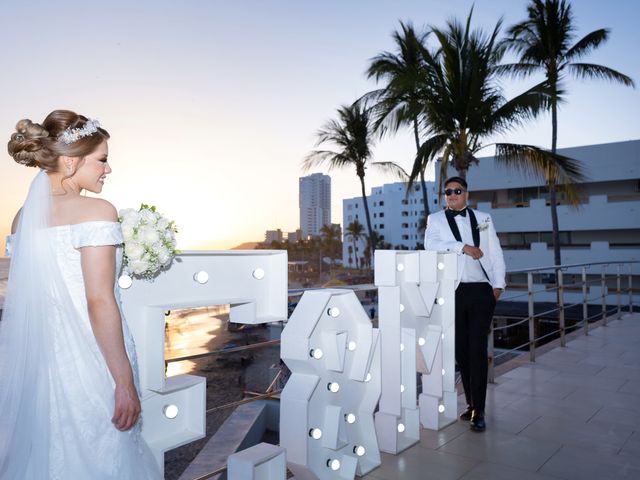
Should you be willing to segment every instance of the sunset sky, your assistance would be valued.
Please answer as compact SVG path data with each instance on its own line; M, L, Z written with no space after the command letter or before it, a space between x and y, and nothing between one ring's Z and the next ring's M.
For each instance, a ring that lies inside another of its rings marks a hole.
M315 133L342 104L348 104L376 86L363 76L371 57L393 47L391 36L401 19L418 25L441 25L451 16L465 17L474 3L474 25L491 29L502 15L507 26L524 18L526 0L384 0L264 1L160 0L98 2L9 0L2 2L0 21L0 49L4 67L0 80L0 129L7 141L18 119L29 118L40 123L51 109L67 108L100 120L111 136L109 157L113 170L101 195L121 209L149 202L178 224L180 249L229 248L243 242L263 240L265 229L298 229L298 180L302 158L314 147ZM639 139L640 90L596 81L570 81L568 101L559 113L559 147ZM640 83L639 28L640 4L637 0L573 0L579 37L601 26L611 28L611 40L585 60L618 69ZM5 153L0 165L0 247L36 171L18 165ZM332 171L332 221L342 222L341 199L360 195L355 171ZM410 136L404 132L395 139L380 142L373 160L393 160L408 168L415 150ZM550 119L546 116L502 139L549 147L550 143ZM518 93L535 81L505 82L508 94ZM368 172L368 187L392 181L390 177Z

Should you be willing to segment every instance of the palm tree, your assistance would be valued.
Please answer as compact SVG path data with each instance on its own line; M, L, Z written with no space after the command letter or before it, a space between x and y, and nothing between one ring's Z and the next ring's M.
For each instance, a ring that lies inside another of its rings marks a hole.
M386 132L396 133L401 126L406 125L412 128L417 152L420 148L419 119L422 112L422 99L420 92L422 88L424 63L422 55L427 37L426 33L418 33L411 24L400 23L400 31L393 32L393 39L396 46L397 53L383 52L373 58L366 73L368 78L374 78L378 82L383 80L387 83L383 88L368 93L362 97L368 101L374 100L375 104L372 108L377 118L376 125L382 135ZM423 169L419 172L425 216L425 220L430 213Z
M489 34L471 27L472 9L464 25L454 19L447 22L446 28L431 27L431 32L435 38L438 47L433 51L425 48L422 53L425 63L423 87L421 91L423 109L422 126L427 135L414 162L410 182L414 181L429 160L441 155L440 182L446 178L450 163L464 179L469 168L478 162L475 154L484 147L495 145L497 162L530 175L542 176L546 173L551 174L556 182L571 186L583 178L578 163L574 160L545 150L535 146L504 143L484 144L487 139L506 132L532 118L547 107L547 91L544 83L538 84L521 94L509 100L505 98L498 82L499 65L505 53L505 48L498 40L501 24L500 20Z
M375 232L376 240L375 244L377 249L384 249L382 250L394 249L394 246L389 242L388 242L384 239L384 235L381 235L377 232ZM402 249L399 247L395 249Z
M317 269L319 277L322 273L322 245L319 237L310 236L307 240L304 241L304 249L305 259L309 262L312 269L315 269L314 264L317 260Z
M364 232L364 226L356 219L347 226L346 233L345 237L349 237L352 242L356 269L360 268L359 267L358 262L358 256L356 250L357 244L360 240L365 238L366 236Z
M525 76L540 71L544 73L549 91L549 106L551 111L552 131L551 152L555 153L557 149L557 108L559 103L564 101L565 81L568 75L585 79L602 79L617 82L627 86L634 86L633 79L611 68L596 64L579 62L581 59L607 41L610 31L606 29L594 30L573 44L575 26L570 4L564 0L530 0L527 10L528 15L527 19L511 27L508 32L507 46L519 54L519 63L504 65L503 70L518 76ZM555 264L560 266L561 260L556 194L558 184L553 177L548 180Z
M341 229L339 225L335 224L327 224L322 226L320 230L321 234L321 243L323 251L331 258L330 271L334 259L340 256L342 250L341 233Z
M308 154L303 163L304 171L322 164L329 164L329 169L347 167L354 167L361 185L361 192L364 205L366 220L370 238L373 238L373 233L366 193L365 180L366 169L372 156L372 149L374 144L373 129L370 113L365 104L357 102L349 106L341 106L337 111L339 120L329 120L317 133L317 146L328 142L338 147L337 151L327 150L315 150ZM406 174L402 168L392 162L371 162L372 165L402 177ZM376 246L371 243L372 252Z

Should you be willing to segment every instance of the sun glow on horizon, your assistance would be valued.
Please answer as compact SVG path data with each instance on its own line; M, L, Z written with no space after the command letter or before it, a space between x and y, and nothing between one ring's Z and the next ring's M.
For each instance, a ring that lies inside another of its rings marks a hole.
M442 25L450 17L464 18L474 4L474 24L491 29L502 14L507 26L526 14L523 2L412 0L381 2L371 9L370 2L329 0L322 10L304 2L288 5L251 1L251 9L241 2L178 2L142 0L134 4L118 0L103 5L71 0L62 4L41 1L24 23L24 4L6 1L0 21L0 34L8 46L20 38L20 48L8 49L5 60L12 72L0 78L0 91L5 92L0 117L0 131L7 140L19 118L30 118L38 123L54 108L68 108L99 120L111 134L109 161L113 169L101 195L119 209L151 204L177 224L179 250L228 249L246 242L262 242L266 230L294 231L299 228L298 177L319 171L332 176L332 223L342 223L342 199L360 196L360 186L354 170L301 169L301 162L314 147L318 129L335 115L337 108L380 86L364 76L372 56L395 49L391 33L399 27L398 20L410 20L416 25ZM568 103L561 105L559 147L611 142L638 138L636 117L640 107L640 96L631 90L604 82L570 82ZM636 45L638 3L627 0L612 10L600 2L573 2L580 36L596 28L611 28L611 39L588 59L619 70L636 80L640 79L640 65L630 45ZM0 166L0 245L4 245L13 218L22 203L36 171L17 165L6 154ZM397 136L377 141L372 161L396 161L409 171L416 152L411 130L402 128ZM514 143L550 146L550 118L545 116L499 138ZM366 190L396 180L369 167L366 174ZM52 55L42 44L42 38L55 39L57 50L73 47L73 55ZM91 25L91 42L79 41L76 32L85 30ZM509 85L515 94L524 83ZM245 26L242 37L237 35L237 25Z

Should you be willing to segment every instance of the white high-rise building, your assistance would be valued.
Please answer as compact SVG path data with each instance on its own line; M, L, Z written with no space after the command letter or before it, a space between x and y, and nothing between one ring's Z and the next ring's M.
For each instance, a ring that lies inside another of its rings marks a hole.
M423 242L423 231L424 225L420 221L424 216L423 198L420 184L414 184L407 197L407 184L402 181L372 188L371 194L367 196L372 228L384 242L390 244L392 249L415 249L418 243ZM356 256L358 266L362 265L367 239L364 237L355 240L348 234L348 228L351 223L356 220L363 226L363 234L368 235L366 218L362 196L343 200L343 266L356 268ZM436 197L434 190L434 182L425 182L430 211L434 211L439 206L433 202Z
M611 143L558 149L558 153L578 160L586 177L580 187L580 205L576 208L570 206L564 193L558 193L558 213L562 261L565 265L601 262L623 262L640 260L640 139ZM470 193L469 203L471 207L491 214L504 254L507 270L513 270L553 265L553 251L551 237L551 219L547 189L542 179L513 172L497 164L492 157L486 157L470 168L466 175ZM420 221L422 205L416 192L411 192L407 204L403 203L404 197L403 183L374 187L369 198L372 226L394 249L405 248L414 249L423 243L423 232L417 230L416 223ZM345 266L355 267L355 259L351 254L355 247L358 259L362 259L366 243L364 239L354 244L348 234L348 225L357 218L367 234L362 198L343 199L343 225L345 238L343 244L343 261ZM435 169L436 181L428 186L430 212L440 209L445 205L437 203L438 164ZM510 274L508 284L526 284L526 274ZM636 264L633 268L633 284L635 290L640 282L640 269ZM593 267L586 272L588 276L600 276L600 267ZM568 268L568 273L575 274L579 269ZM456 175L455 170L449 169L449 176ZM564 279L569 284L568 274Z
M558 153L577 160L584 171L585 179L580 186L580 204L577 209L570 206L564 193L558 193L558 214L562 260L562 264L640 260L640 140L618 142L558 149ZM497 164L492 157L480 158L479 164L471 167L467 174L470 206L491 214L505 257L507 268L511 270L553 265L553 252L551 236L551 218L547 189L542 179L513 172ZM455 171L450 169L450 175L455 175Z
M322 226L327 225L331 223L331 180L329 176L320 173L316 173L311 175L299 178L299 199L300 221L300 229L302 233L302 237L306 239L309 236L319 236Z

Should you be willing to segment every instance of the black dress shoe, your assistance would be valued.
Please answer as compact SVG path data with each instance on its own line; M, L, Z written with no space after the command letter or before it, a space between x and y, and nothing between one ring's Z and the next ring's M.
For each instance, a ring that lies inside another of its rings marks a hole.
M474 410L470 422L470 426L471 430L479 432L485 431L486 427L484 416L484 412L479 412Z
M466 421L470 421L472 416L473 411L473 407L472 407L468 405L465 411L459 416L460 420Z

